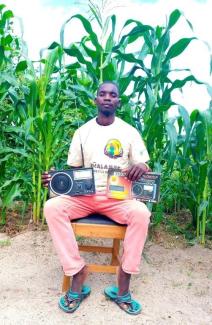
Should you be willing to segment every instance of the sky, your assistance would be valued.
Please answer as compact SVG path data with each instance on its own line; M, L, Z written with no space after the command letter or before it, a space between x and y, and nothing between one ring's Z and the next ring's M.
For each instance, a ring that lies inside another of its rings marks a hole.
M199 80L212 84L212 80L209 73L210 65L210 55L212 47L212 21L211 17L212 7L212 0L112 0L107 1L116 4L108 14L117 14L117 29L120 30L126 20L130 18L136 19L140 21L144 24L148 24L154 26L161 25L165 25L167 17L176 8L182 11L187 19L193 24L193 33L182 16L172 32L171 41L174 42L183 37L198 37L198 41L193 41L181 56L173 60L173 68L190 68L194 76ZM42 48L46 48L54 41L59 41L60 30L63 24L68 18L77 13L86 14L88 0L35 0L31 1L27 0L2 0L1 2L14 12L15 16L20 17L23 23L24 31L24 39L28 46L28 54L31 60L39 60L39 52ZM177 91L174 95L176 101L191 111L196 108L203 110L208 108L210 97L205 87L192 83L184 88L183 93ZM69 43L80 40L83 32L82 26L77 24L75 19L75 24L70 25L65 34L65 40ZM16 29L18 32L19 26L17 23Z

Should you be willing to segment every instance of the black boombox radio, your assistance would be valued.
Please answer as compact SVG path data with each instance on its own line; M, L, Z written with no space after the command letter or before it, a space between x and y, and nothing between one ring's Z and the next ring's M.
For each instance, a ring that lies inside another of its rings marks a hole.
M137 198L145 202L155 202L155 203L159 201L160 179L160 174L158 173L153 172L149 172L144 174L143 174L141 178L137 181L132 182L132 197Z
M122 172L123 171L113 169L109 169L108 173L107 194L108 198L123 199L130 199L134 198L146 202L159 202L160 177L160 173L150 172L143 174L139 180L135 181L131 181L126 177L126 173Z
M85 195L90 195L95 194L95 188L94 175L93 168L75 168L66 170L58 171L50 171L49 173L52 177L49 183L49 196L51 197L61 195L68 195L72 196Z

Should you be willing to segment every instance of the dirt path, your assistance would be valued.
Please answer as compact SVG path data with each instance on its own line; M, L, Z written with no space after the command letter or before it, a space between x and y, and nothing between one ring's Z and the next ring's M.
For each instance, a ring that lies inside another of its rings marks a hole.
M115 276L106 274L91 274L87 282L92 286L92 294L87 300L83 302L78 311L71 315L64 313L58 309L57 302L60 295L62 272L48 232L32 232L28 231L6 241L0 237L0 285L1 289L0 302L0 325L38 325L42 324L59 325L75 324L80 325L103 325L110 324L114 325L143 324L186 324L199 325L212 324L212 250L196 246L184 249L176 248L165 248L149 241L146 245L141 274L133 277L131 289L135 298L142 302L143 312L138 316L129 316L122 311L113 303L105 299L102 293L105 286L115 283ZM93 261L94 257L86 255L87 259Z

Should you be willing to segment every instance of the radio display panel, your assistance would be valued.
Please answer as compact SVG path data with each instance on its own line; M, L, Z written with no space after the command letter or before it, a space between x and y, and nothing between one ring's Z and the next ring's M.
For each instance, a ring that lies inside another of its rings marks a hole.
M124 186L110 185L109 188L110 191L115 191L124 192L125 190Z
M88 169L89 170L82 170L84 169L80 170L73 171L74 180L92 179L90 178L92 178L92 170Z

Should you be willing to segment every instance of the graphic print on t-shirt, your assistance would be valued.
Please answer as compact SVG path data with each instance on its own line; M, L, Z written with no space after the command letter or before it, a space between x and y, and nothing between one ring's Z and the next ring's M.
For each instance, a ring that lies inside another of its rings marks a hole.
M146 162L149 160L149 156L142 139L138 131L130 125L123 121L117 117L115 117L115 121L111 124L107 126L102 126L97 123L95 118L86 123L77 130L74 135L70 146L68 158L68 165L75 167L83 166L82 157L81 144L83 148L84 158L84 167L93 167L94 171L96 190L98 192L106 193L108 168L123 170L134 164L142 162Z
M117 139L110 139L107 143L104 149L104 154L111 158L113 158L115 159L123 156L123 151L121 142Z

